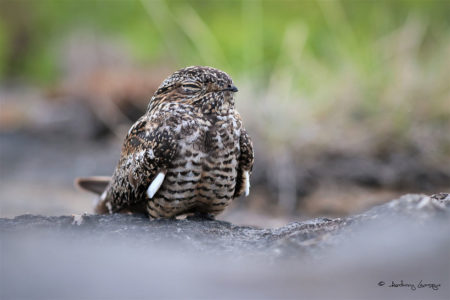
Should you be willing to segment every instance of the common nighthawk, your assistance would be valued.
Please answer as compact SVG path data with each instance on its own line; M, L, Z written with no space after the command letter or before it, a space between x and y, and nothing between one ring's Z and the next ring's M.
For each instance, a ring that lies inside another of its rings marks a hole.
M80 187L100 194L95 210L98 213L131 212L146 213L152 218L172 218L180 215L192 213L212 217L222 212L234 198L249 194L250 179L254 158L252 143L234 106L234 93L238 91L227 73L211 67L193 66L179 70L164 80L151 99L146 112L130 129L125 139L120 159L111 179L104 177L78 178L77 182Z

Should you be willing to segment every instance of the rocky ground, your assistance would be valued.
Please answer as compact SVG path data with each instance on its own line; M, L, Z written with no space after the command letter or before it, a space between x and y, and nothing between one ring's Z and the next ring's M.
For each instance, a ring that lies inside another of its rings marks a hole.
M234 225L228 222L193 219L175 220L149 220L143 216L123 215L83 215L52 217L24 215L9 219L0 219L1 245L1 298L66 299L209 298L255 298L364 299L397 298L404 299L447 299L450 295L450 194L439 194L431 196L411 194L370 209L364 213L343 218L319 218L304 222L295 222L279 228L271 229Z

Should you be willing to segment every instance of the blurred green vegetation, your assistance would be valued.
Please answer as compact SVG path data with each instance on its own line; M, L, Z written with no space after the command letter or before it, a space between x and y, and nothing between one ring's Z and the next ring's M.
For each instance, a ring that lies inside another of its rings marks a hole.
M209 65L223 70L230 74L238 87L236 105L255 144L256 162L252 186L260 189L253 207L260 207L264 201L272 214L275 200L292 210L297 198L322 189L325 193L310 197L311 207L322 207L326 210L338 203L346 203L350 212L358 201L372 201L373 188L435 188L449 178L450 150L450 0L380 0L376 1L320 0L233 0L229 1L199 0L180 1L164 0L0 0L0 131L17 133L30 132L38 137L48 135L58 145L61 138L80 137L83 142L79 146L91 152L90 143L99 143L101 149L112 149L98 133L121 141L129 127L144 111L151 93L164 77L177 69L191 65ZM11 148L16 161L25 165L18 170L32 170L41 180L43 169L50 176L72 179L75 175L66 171L65 162L73 162L76 170L89 169L86 153L80 151L79 159L67 159L73 151L37 165L33 160L46 159L53 147L31 148L36 155L21 155L30 149L26 139L23 146ZM349 202L352 190L341 180L342 175L359 186L353 190L358 195L360 182L374 181L369 190L370 197L360 196ZM342 189L343 198L333 192ZM56 172L46 166L54 164ZM298 178L298 183L286 179Z
M31 84L49 85L60 82L62 72L59 59L65 40L76 32L95 32L94 36L116 41L125 47L137 67L168 66L172 70L191 65L208 65L227 71L243 88L238 96L247 100L236 102L251 128L271 145L290 145L291 149L303 144L314 143L326 148L337 145L376 147L369 142L376 140L386 144L422 143L422 136L439 136L431 144L441 148L436 151L448 157L450 149L450 137L442 132L450 129L450 91L448 81L450 70L450 1L347 1L343 0L273 1L242 0L222 1L195 0L187 1L137 0L42 0L38 1L18 0L0 0L0 78L6 81L17 78ZM352 144L349 139L358 140Z
M316 67L339 72L350 62L359 70L361 76L367 77L371 85L376 85L378 80L387 80L388 76L380 78L379 73L387 74L377 46L379 40L401 27L411 17L424 24L425 37L420 49L425 60L450 34L450 2L446 1L229 1L217 1L93 0L86 1L50 0L31 1L13 0L1 0L0 39L0 77L5 78L17 76L43 83L49 83L58 78L58 67L54 60L57 43L75 29L88 29L104 35L124 40L138 62L148 64L167 62L176 66L201 64L215 66L236 74L251 74L265 83L276 68L286 67L290 68L299 87L306 89L316 89L315 81L320 77L320 70L311 70L302 65L302 60L308 59L318 63Z

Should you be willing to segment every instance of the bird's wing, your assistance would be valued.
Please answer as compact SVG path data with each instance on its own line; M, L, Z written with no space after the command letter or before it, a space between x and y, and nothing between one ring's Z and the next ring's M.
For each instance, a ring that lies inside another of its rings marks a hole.
M177 145L174 132L170 127L166 125L164 115L160 119L149 121L143 118L136 122L130 130L125 140L120 161L115 171L105 199L110 199L112 202L113 211L117 211L125 207L141 202L147 198L152 198L158 190L164 180L165 173L177 152Z
M234 197L238 197L245 193L245 197L249 195L250 181L250 174L252 170L253 166L254 158L253 146L250 138L245 129L241 127L240 144L240 154L238 160L237 176Z

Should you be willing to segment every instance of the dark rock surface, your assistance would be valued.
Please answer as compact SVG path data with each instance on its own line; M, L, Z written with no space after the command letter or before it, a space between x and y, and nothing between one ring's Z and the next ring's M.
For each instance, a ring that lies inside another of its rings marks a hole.
M159 241L182 243L186 247L196 251L217 252L224 250L235 252L252 251L266 255L274 255L270 250L276 247L283 247L287 244L290 252L312 249L316 247L325 247L332 243L338 243L350 231L369 225L377 219L390 219L394 218L403 219L409 218L415 222L430 219L448 219L450 214L450 194L439 194L431 197L411 194L374 208L362 214L343 218L319 218L304 222L295 222L276 229L262 229L254 227L238 226L222 221L214 221L199 219L167 220L148 220L145 216L117 214L111 215L85 215L50 217L30 215L24 215L11 219L0 219L0 228L3 234L10 234L36 230L63 234L67 237L79 239L93 237L97 240L108 239L127 239L127 243L150 246Z
M431 196L410 194L354 216L333 219L319 218L304 222L297 222L275 229L265 229L234 225L226 222L190 219L178 220L149 220L143 216L123 215L93 215L50 217L25 215L10 219L0 219L1 247L1 299L26 298L68 298L72 299L111 298L176 298L296 298L302 296L313 298L365 298L376 299L380 297L444 299L450 295L450 194L440 194ZM413 291L407 287L388 287L392 281L400 283L413 283L417 288ZM438 285L437 290L430 288L418 288L420 280ZM386 286L377 285L381 281L386 281Z

